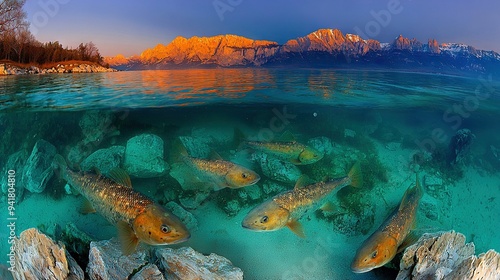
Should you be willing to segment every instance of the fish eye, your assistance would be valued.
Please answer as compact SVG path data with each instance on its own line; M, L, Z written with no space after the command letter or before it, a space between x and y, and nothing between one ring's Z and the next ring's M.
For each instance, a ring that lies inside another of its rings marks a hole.
M241 175L243 179L244 177L244 179L248 177L248 174L247 173L242 173Z
M268 220L269 219L268 216L263 216L260 221L262 222L260 223L266 223Z
M164 233L168 233L170 232L170 228L166 225L161 225L161 231Z
M372 260L374 257L375 259L378 253L377 249L376 251L373 252L371 256Z

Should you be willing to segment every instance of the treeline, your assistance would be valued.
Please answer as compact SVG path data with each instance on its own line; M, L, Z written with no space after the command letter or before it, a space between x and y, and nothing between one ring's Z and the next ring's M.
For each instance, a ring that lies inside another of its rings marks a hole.
M96 46L91 42L85 44L81 43L76 49L71 49L67 47L63 47L58 41L54 42L42 43L35 40L28 40L26 41L20 40L15 35L11 37L2 36L0 39L0 59L10 60L21 63L32 64L39 64L75 60L89 61L97 63L102 63L102 58Z
M36 40L29 30L29 24L26 20L26 15L22 9L26 0L5 0L0 3L0 60L11 60L19 63L32 64L41 64L65 61L74 60L90 61L101 64L103 59L97 48L92 42L86 43L82 43L76 48L63 47L58 41L46 43L42 43Z

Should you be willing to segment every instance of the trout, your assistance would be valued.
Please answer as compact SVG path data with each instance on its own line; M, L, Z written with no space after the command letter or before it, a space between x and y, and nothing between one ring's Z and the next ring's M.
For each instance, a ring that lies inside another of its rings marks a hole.
M323 158L323 154L317 150L309 146L299 143L295 141L285 142L268 142L248 141L244 144L252 149L266 153L271 155L281 160L290 162L296 165L305 165L314 163L318 161Z
M260 176L255 172L247 168L229 161L224 161L215 151L212 155L214 159L210 160L196 158L189 156L185 148L180 140L175 142L174 153L174 158L176 161L180 161L187 165L204 184L211 183L215 185L215 189L218 190L224 188L228 188L235 189L253 185L260 180Z
M351 265L351 270L356 273L363 273L385 265L392 260L397 253L403 250L408 246L411 245L416 238L414 234L409 234L413 228L416 221L416 215L420 199L423 193L417 176L415 186L408 188L405 193L400 204L383 223L361 246L357 251L356 255Z
M162 207L140 193L133 190L129 176L122 169L115 169L110 172L108 178L100 174L75 172L68 168L63 156L57 155L54 161L54 167L60 174L63 179L87 199L85 212L98 212L112 224L117 226L123 254L127 255L134 252L139 242L143 242L152 245L162 245L179 243L188 240L191 234L177 216Z
M348 175L343 177L307 185L302 187L300 178L294 189L282 192L252 209L243 220L242 225L245 228L256 231L273 231L278 230L286 226L300 237L305 237L302 227L298 220L310 210L316 210L319 206L323 205L322 209L329 210L327 200L332 191L341 189L342 187L350 185L358 188L362 180L358 162L351 169Z

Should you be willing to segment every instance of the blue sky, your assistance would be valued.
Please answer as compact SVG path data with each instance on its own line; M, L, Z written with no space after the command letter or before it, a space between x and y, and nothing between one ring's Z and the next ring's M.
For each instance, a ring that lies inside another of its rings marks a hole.
M143 0L27 0L25 7L32 30L39 41L59 41L65 46L75 47L81 42L93 41L104 56L112 56L120 53L128 56L141 53L144 49L152 47L159 43L167 44L177 36L211 36L221 34L236 34L255 39L265 39L284 43L289 39L299 37L321 28L338 28L344 33L351 33L389 43L400 34L406 37L415 38L425 43L430 38L436 38L439 43L446 42L466 43L481 49L500 51L500 0L442 0L438 1L426 0L315 0L308 1L282 0Z

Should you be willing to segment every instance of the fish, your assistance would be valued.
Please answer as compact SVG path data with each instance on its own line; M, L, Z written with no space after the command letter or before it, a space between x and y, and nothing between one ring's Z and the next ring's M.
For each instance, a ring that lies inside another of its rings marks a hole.
M276 195L275 196L252 209L245 217L242 222L242 227L255 231L275 231L287 227L300 237L304 238L305 236L302 226L298 220L309 211L318 209L321 205L322 209L328 211L332 210L331 204L327 201L333 190L338 190L346 186L350 185L354 187L359 187L362 181L362 179L359 162L351 168L347 176L311 184L303 184L305 176L298 180L294 189L285 191Z
M373 234L366 239L357 251L355 256L351 264L351 270L355 273L364 273L383 266L388 263L394 258L396 254L415 242L418 237L412 231L416 222L416 218L419 202L423 194L417 175L415 185L407 189L399 205Z
M273 156L281 160L289 162L296 165L306 165L315 163L323 158L324 154L312 147L297 142L291 133L287 132L280 137L280 141L265 142L263 141L244 141L242 145L256 151L259 151Z
M188 166L202 182L202 184L210 183L215 185L215 190L219 190L225 188L236 189L254 185L260 180L260 175L253 171L245 167L223 159L215 152L211 153L214 159L208 160L189 156L186 149L179 139L174 145L174 158L176 162L182 162Z
M110 223L117 226L119 239L121 244L123 254L128 255L134 252L140 242L152 245L164 245L181 243L189 239L191 234L178 217L144 195L132 189L131 180L127 173L117 167L108 173L109 178L104 176L99 172L95 173L87 172L76 172L68 168L65 159L60 155L56 155L53 166L56 172L74 189L86 198L82 211L87 213L98 212Z

